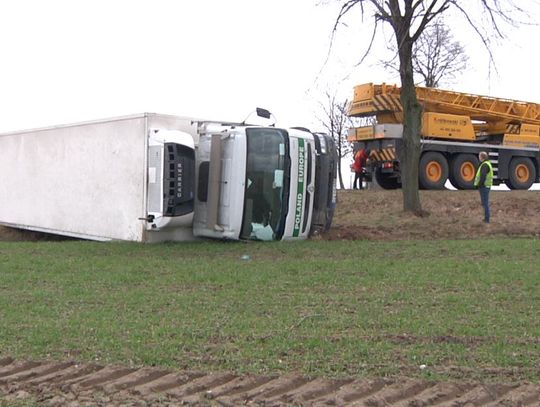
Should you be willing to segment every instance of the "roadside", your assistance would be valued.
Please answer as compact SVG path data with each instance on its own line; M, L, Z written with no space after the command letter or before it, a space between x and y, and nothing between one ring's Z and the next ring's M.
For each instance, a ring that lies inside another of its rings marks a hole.
M402 194L400 190L340 190L338 194L338 205L332 228L324 238L330 240L392 240L415 239L421 240L442 239L470 239L488 237L536 237L540 236L540 191L492 191L491 196L492 222L488 227L482 222L483 216L478 191L419 191L423 208L430 214L426 217L420 218L403 212Z
M283 375L244 375L228 372L196 372L185 370L168 370L151 367L105 365L75 362L69 358L63 361L40 361L14 360L8 356L0 359L0 406L137 406L156 405L235 406L239 405L266 406L289 406L368 405L372 406L485 405L517 406L540 405L540 384L524 382L519 376L519 369L479 366L472 371L452 364L444 366L451 381L442 382L433 380L434 367L418 364L415 376L404 373L402 378L378 378L368 379L353 377L338 379L307 377L293 372ZM510 236L536 239L540 234L540 193L532 191L492 192L493 223L487 227L481 222L482 212L477 191L421 191L422 204L429 216L420 219L403 213L401 191L348 191L339 191L337 212L331 232L319 239L338 240L408 240L429 241L435 239L477 239ZM25 241L57 240L61 237L0 227L0 240ZM435 343L450 347L478 346L484 338L444 336L435 338ZM390 339L402 347L413 346L422 339L407 335L399 335ZM408 306L406 301L394 303L399 309ZM387 302L384 309L390 314L395 311ZM534 346L538 339L533 337L528 339ZM471 379L480 375L479 381ZM529 356L534 360L536 352Z
M488 237L536 237L540 236L540 191L491 191L492 222L488 227L482 222L483 216L478 191L421 191L420 195L423 208L430 214L422 219L402 212L402 190L338 190L338 204L331 231L321 238L328 240L360 240L447 239L468 239ZM0 226L0 241L17 241L64 240L68 238L43 233L21 230Z

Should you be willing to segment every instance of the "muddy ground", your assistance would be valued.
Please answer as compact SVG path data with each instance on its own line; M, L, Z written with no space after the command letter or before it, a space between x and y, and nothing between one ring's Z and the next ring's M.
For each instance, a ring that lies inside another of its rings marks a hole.
M425 216L421 218L403 213L403 200L401 191L357 191L346 190L338 194L339 201L332 228L325 238L330 239L369 240L387 240L416 239L420 240L481 238L489 236L534 237L540 236L540 191L491 191L491 223L487 227L483 221L483 213L478 191L420 191L420 199Z
M540 406L540 385L520 382L489 383L489 372L486 372L486 382L458 382L439 383L415 379L343 379L309 378L292 373L285 376L242 376L227 372L205 372L171 371L145 367L104 366L66 361L18 361L7 357L0 360L0 405L26 406L31 405L60 406L169 406L186 405L209 406L387 406L419 407L424 406ZM373 191L341 191L333 228L323 239L371 240L406 239L472 239L493 236L536 237L540 236L540 191L492 192L492 223L487 227L482 221L483 215L477 191L421 191L421 201L427 216L420 218L402 213L401 191ZM53 240L57 237L31 232L24 232L0 227L0 240Z
M119 366L104 366L71 362L20 362L8 358L0 360L0 394L7 405L29 405L23 403L31 400L38 405L53 406L177 406L185 405L208 406L367 406L375 407L390 406L414 407L433 406L445 407L462 406L538 406L540 402L540 386L528 383L515 383L497 384L462 382L439 383L415 379L340 379L310 378L292 374L281 376L241 376L226 372L207 373L186 371L170 371L144 367L136 369Z
M420 217L404 214L401 190L388 191L382 190L338 190L338 204L332 228L323 238L330 240L347 240L460 239L504 236L517 237L540 237L540 191L491 191L491 205L492 215L491 224L487 227L483 222L483 211L477 191L420 191L420 200L426 216ZM67 238L41 233L14 229L0 226L0 240L23 241L62 240Z

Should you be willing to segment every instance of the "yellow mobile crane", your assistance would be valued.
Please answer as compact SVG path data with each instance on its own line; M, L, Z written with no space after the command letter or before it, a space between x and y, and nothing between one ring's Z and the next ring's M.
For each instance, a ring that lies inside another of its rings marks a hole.
M481 151L489 152L495 174L494 185L504 183L511 189L529 189L533 183L540 181L540 104L470 94L432 88L416 87L417 96L424 109L421 134L422 153L420 158L419 179L420 187L424 189L442 189L448 179L456 189L471 189L478 164L477 154ZM403 111L400 100L400 88L395 85L367 83L354 87L354 97L349 107L349 117L376 117L376 124L349 130L348 140L354 144L355 149L365 148L370 150L368 174L373 175L382 187L387 189L400 188L399 154L402 138Z

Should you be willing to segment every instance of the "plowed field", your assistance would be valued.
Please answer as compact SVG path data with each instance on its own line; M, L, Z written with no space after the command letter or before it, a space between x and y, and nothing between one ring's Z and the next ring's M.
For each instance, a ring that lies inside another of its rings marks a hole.
M147 367L137 368L80 363L73 361L30 361L14 360L8 357L0 360L0 405L93 406L142 406L151 405L174 406L179 405L224 406L250 405L259 406L456 406L540 406L540 384L518 382L490 383L487 376L485 382L458 381L442 383L415 379L359 379L353 377L346 379L309 378L292 373L284 376L245 376L227 372L172 371ZM376 240L397 239L486 238L490 236L508 236L537 237L540 233L540 192L492 192L492 225L486 226L481 222L482 216L478 194L473 191L427 191L420 193L424 208L430 215L420 219L401 213L401 196L399 191L344 191L339 194L339 203L333 229L322 239L355 239ZM0 240L38 240L51 238L44 235L0 228Z
M540 385L529 384L439 383L412 379L394 380L381 379L363 380L348 379L336 380L320 378L313 379L292 374L284 376L241 376L225 372L205 373L184 371L178 372L147 368L133 369L120 366L104 366L87 364L38 362L20 362L3 358L0 362L0 389L6 395L4 400L9 403L21 402L30 398L43 405L54 406L131 406L160 405L167 406L188 405L211 406L234 406L243 405L266 406L390 406L537 406L540 402Z

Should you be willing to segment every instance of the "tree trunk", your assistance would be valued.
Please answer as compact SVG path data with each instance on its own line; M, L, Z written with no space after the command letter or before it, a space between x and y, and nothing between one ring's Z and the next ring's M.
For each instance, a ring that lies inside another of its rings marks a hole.
M419 162L421 150L420 136L422 121L422 108L417 99L414 83L412 60L412 42L409 38L409 42L404 40L399 50L401 85L401 93L400 97L404 112L403 129L403 144L399 156L402 182L403 202L404 211L413 213L417 215L421 215L422 211L419 194L419 183L418 179L419 171Z
M342 173L342 168L341 157L340 155L337 165L337 170L339 183L340 189L344 190L344 185Z

